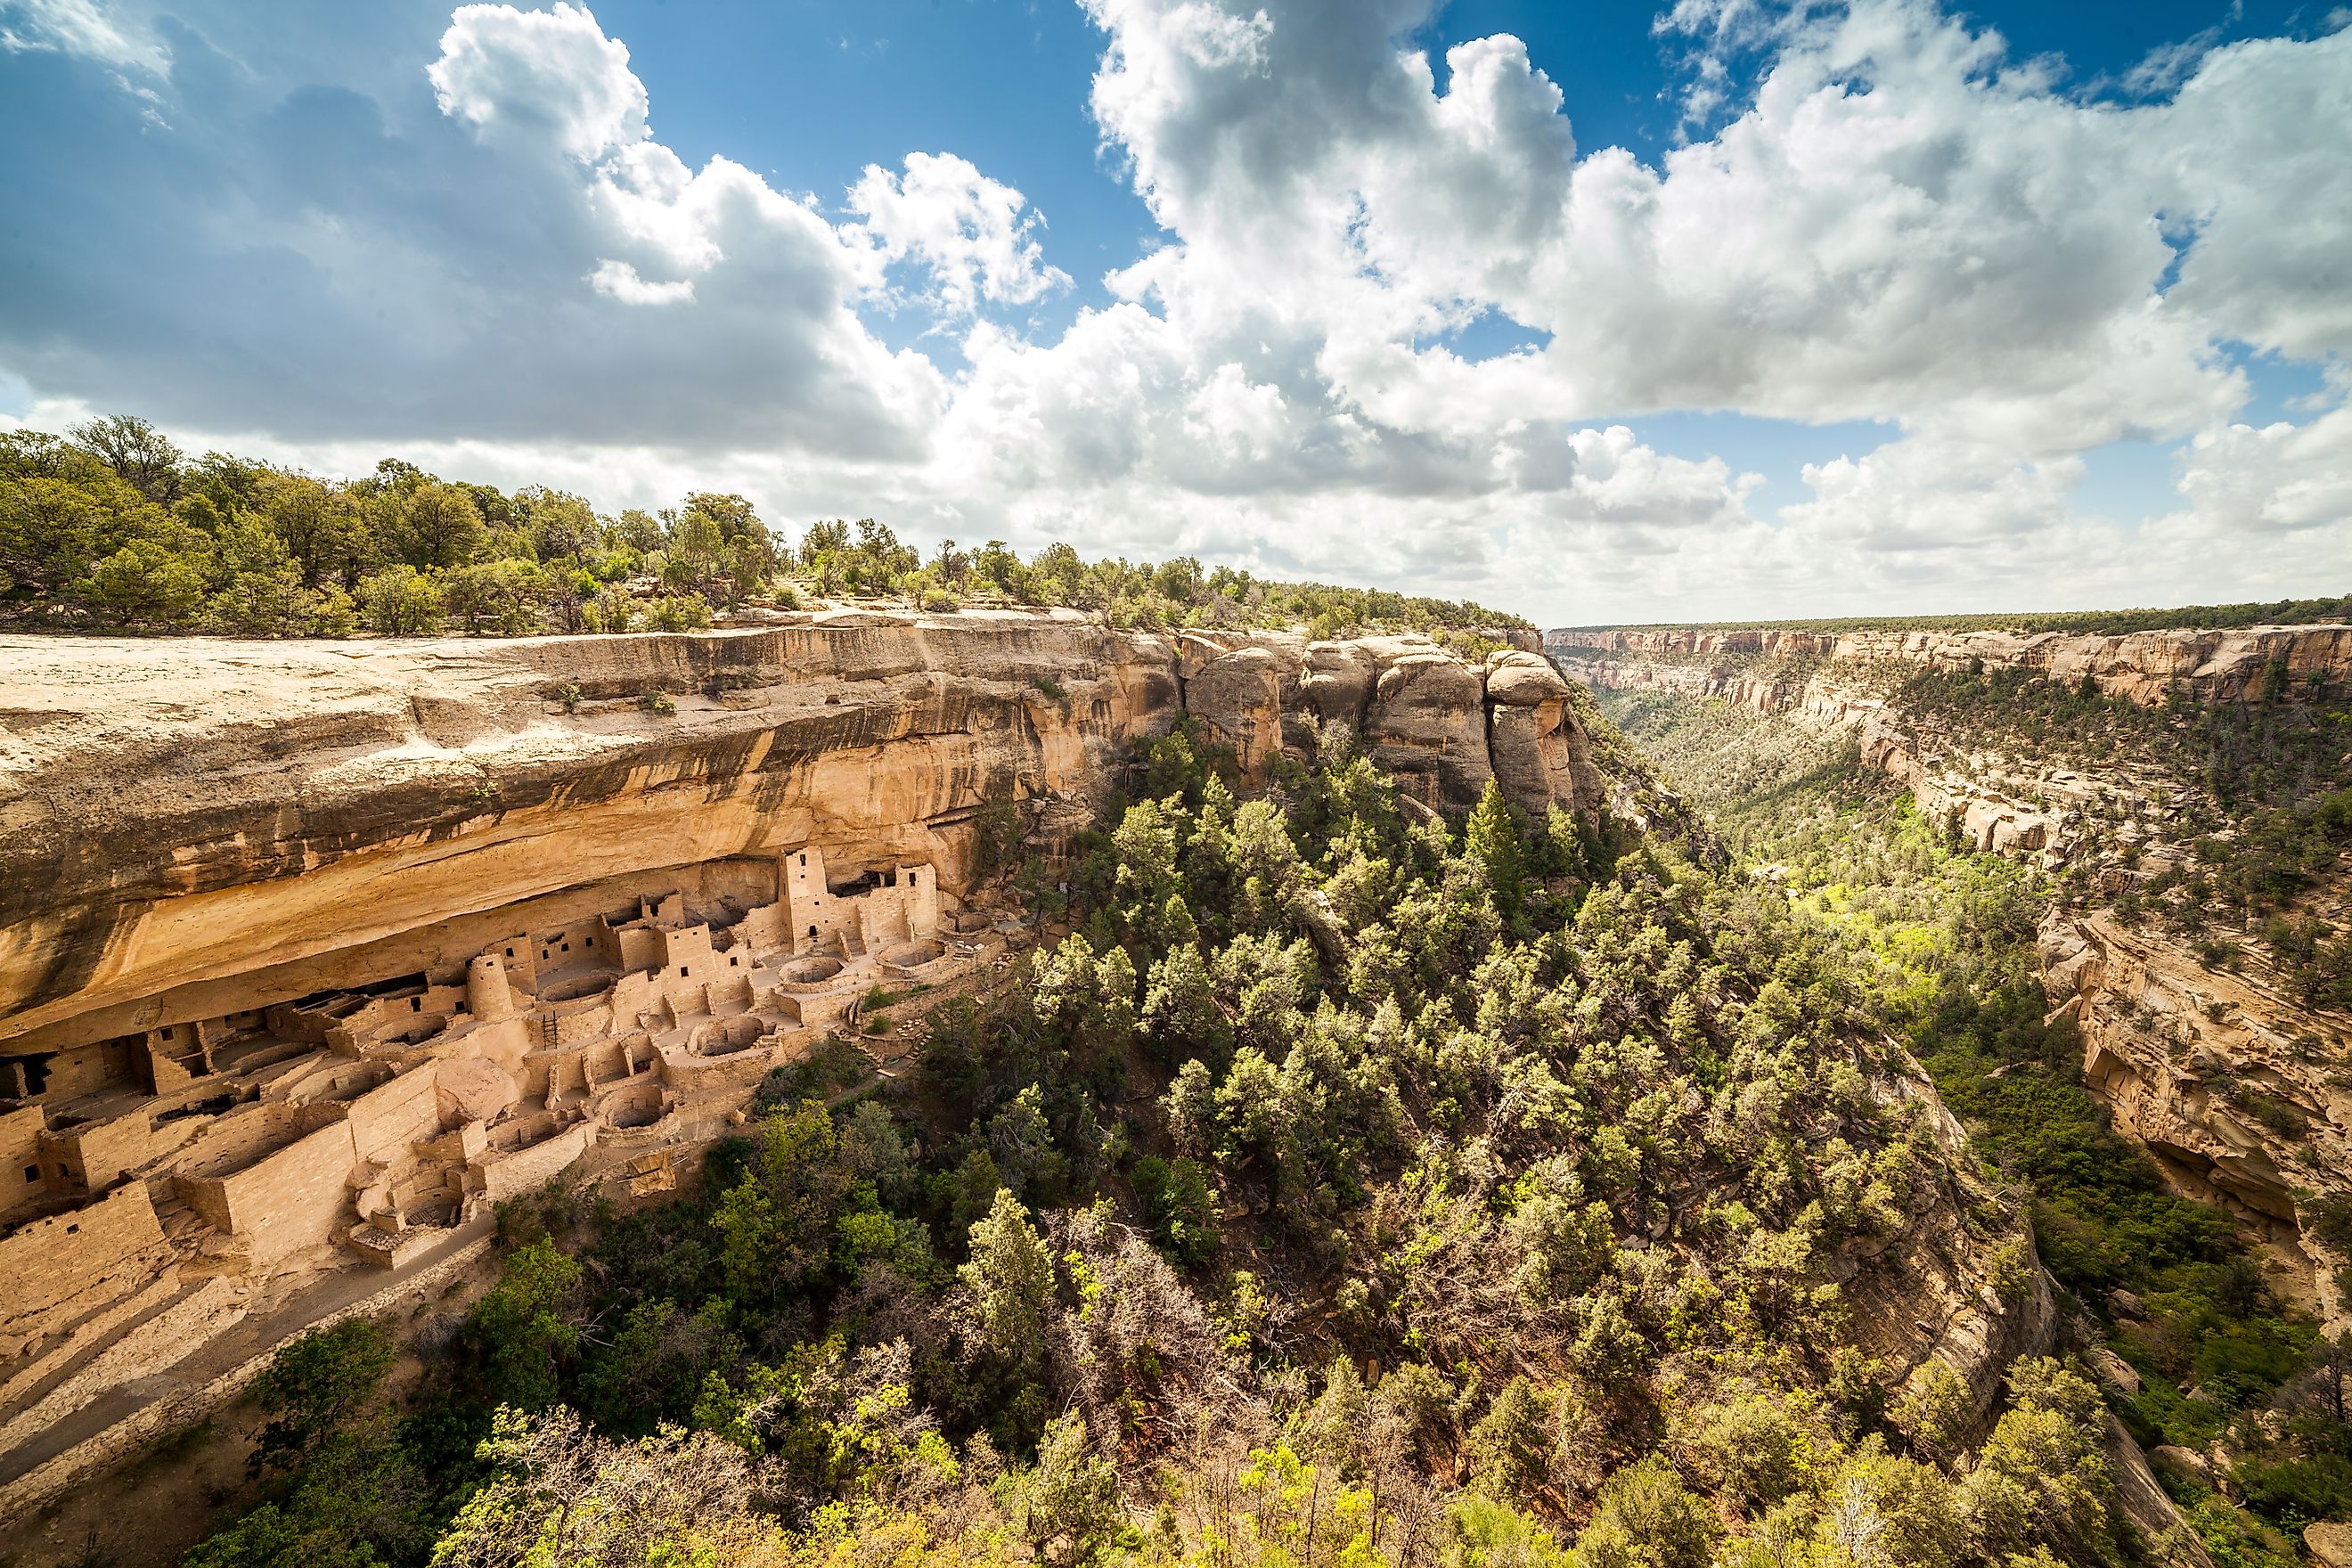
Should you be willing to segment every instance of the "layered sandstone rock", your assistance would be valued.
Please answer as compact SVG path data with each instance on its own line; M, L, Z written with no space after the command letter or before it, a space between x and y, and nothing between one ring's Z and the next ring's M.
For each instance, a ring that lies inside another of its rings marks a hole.
M2346 1068L2352 1057L2352 1018L2303 1007L2256 973L2206 968L2187 951L2181 940L2155 927L2128 928L2108 911L2053 913L2042 922L2040 949L2043 985L2057 1014L2074 1018L2082 1034L2085 1083L2113 1111L2117 1129L2149 1149L2178 1189L2228 1207L2271 1243L2273 1256L2303 1278L2280 1281L2287 1294L2313 1300L2333 1324L2347 1321L2335 1277L2345 1262L2303 1226L2303 1207L2315 1196L2352 1193L2352 1098Z
M1591 757L1589 737L1570 711L1569 685L1545 659L1519 649L1491 655L1486 675L1488 722L1488 752L1494 774L1507 797L1521 801L1549 799L1586 813L1595 805L1601 784Z
M1285 710L1297 686L1297 659L1293 650L1276 644L1253 642L1239 646L1189 635L1179 643L1183 706L1200 719L1213 739L1234 747L1245 784L1263 783L1270 762L1286 752Z
M1703 671L1693 680L1740 687L1744 678L1736 668L1706 668L1703 661L1738 657L1906 663L1943 669L2024 670L2073 686L2088 679L2100 692L2148 706L2161 704L2172 694L2209 700L2238 700L2258 694L2273 679L2284 695L2337 689L2352 677L2352 628L2339 624L2237 629L2179 629L2114 635L1999 631L1861 630L1836 634L1769 628L1551 631L1543 635L1546 649L1570 657L1624 656L1633 664L1675 663Z
M1725 700L1763 714L1783 714L1853 730L1864 759L1913 791L1924 814L1952 824L1977 848L2056 865L2069 858L2081 825L2092 821L2134 821L2164 812L2150 781L2118 772L2105 776L1970 750L1964 738L1927 732L1878 694L1887 670L1907 666L1950 670L2024 670L2074 688L2085 683L2109 696L2152 707L2179 697L2234 701L2272 692L2288 699L2339 691L2352 676L2352 626L2322 625L2224 631L2190 629L2117 635L1860 630L1836 634L1771 628L1551 631L1544 646L1569 675L1598 689Z
M980 973L1003 939L968 902L982 803L1018 799L1045 853L1131 776L1135 755L1189 712L1261 784L1280 759L1307 762L1343 728L1431 805L1467 808L1494 775L1527 810L1595 810L1601 793L1562 682L1525 649L1475 667L1421 637L1314 644L1294 635L1117 634L1074 614L831 615L756 630L642 637L330 643L0 638L0 1275L18 1287L0 1306L0 1497L73 1473L39 1458L55 1432L90 1427L76 1454L106 1451L105 1402L251 1320L299 1325L354 1261L402 1273L457 1247L499 1199L566 1172L643 1194L667 1186L676 1149L715 1137L769 1068L798 1058L829 1030L857 1032L860 998L876 984Z
M1952 825L1973 847L2053 866L2082 858L2093 894L2111 897L2179 859L2194 785L2115 763L2090 772L1969 748L1965 738L1932 730L1881 695L1890 660L1951 668L2023 668L2147 703L2175 689L2221 700L2245 695L2276 660L2289 696L2343 679L2347 628L2326 626L2105 637L1909 633L1664 632L1548 634L1565 670L1600 688L1727 700L1794 722L1850 731L1863 761L1910 788L1923 815ZM2231 1207L2265 1243L2278 1289L2348 1322L2335 1286L2337 1259L2300 1222L2310 1194L2352 1193L2351 1020L2301 1005L2249 953L2237 970L2207 968L2179 933L2095 913L2052 913L2040 934L2043 977L2052 1006L2081 1026L2086 1085L2113 1110L2118 1130L2147 1147L2179 1191Z
M1599 808L1605 787L1591 763L1588 737L1568 709L1568 686L1544 658L1520 648L1497 652L1476 668L1426 638L1407 636L1303 644L1293 638L1187 633L1179 646L1183 705L1218 742L1235 747L1246 780L1257 783L1275 754L1312 757L1329 725L1345 725L1377 761L1432 806L1460 809L1475 804L1490 777L1519 805L1538 812L1554 804L1586 814Z
M119 1035L463 959L498 931L417 937L521 901L815 842L844 869L905 862L937 866L949 893L963 890L979 803L1005 793L1033 803L1049 830L1074 824L1119 783L1133 743L1160 735L1188 709L1260 779L1275 755L1311 758L1321 725L1342 721L1432 805L1466 808L1498 768L1489 744L1491 710L1505 785L1522 807L1593 809L1602 795L1580 731L1535 656L1514 650L1479 669L1417 636L1316 644L1290 635L1116 634L1072 614L904 617L845 612L777 629L667 636L333 643L5 638L0 649L0 1057Z
M1091 799L1113 785L1129 738L1165 729L1178 708L1171 654L1160 639L1116 636L1072 618L965 616L917 623L847 615L800 628L689 636L333 644L12 639L0 644L9 737L0 754L0 1052L120 1033L299 994L326 979L306 962L570 888L820 841L842 866L927 861L959 883L974 806L991 791L1050 802ZM279 973L244 1001L219 984L259 972ZM404 953L385 951L383 973L400 973Z
M1652 690L1688 698L1719 698L1763 713L1778 712L1803 703L1810 682L1738 667L1678 662L1654 662L1640 658L1607 659L1559 655L1559 667L1587 685L1604 689L1634 691Z
M2078 828L2087 823L2134 820L2159 811L2157 789L2137 776L2087 774L2042 760L2017 759L1968 747L1957 738L1932 731L1864 685L1839 679L1833 665L1801 679L1788 674L1675 664L1562 658L1558 667L1586 684L1606 689L1663 692L1682 698L1727 700L1762 714L1786 716L1797 722L1851 731L1863 761L1909 788L1922 815L1948 826L1977 849L2057 867L2077 848Z
M1919 1184L1903 1224L1876 1241L1848 1243L1831 1266L1853 1310L1856 1342L1906 1386L1923 1376L1932 1361L1955 1373L1969 1392L1967 1427L1972 1436L1989 1428L2000 1409L2006 1370L2015 1359L2049 1353L2054 1342L2058 1318L2052 1281L2038 1267L2012 1294L1994 1289L1995 1254L2002 1240L1971 1223L1967 1208L1983 1201L1982 1190L1970 1191L1963 1180ZM1916 1106L1952 1172L1972 1170L1968 1135L1916 1065L1905 1058L1906 1073L1874 1085L1884 1102Z
M1374 761L1404 779L1419 782L1428 801L1459 805L1476 802L1491 774L1480 674L1443 650L1414 639L1381 638L1367 643L1377 669L1364 726Z

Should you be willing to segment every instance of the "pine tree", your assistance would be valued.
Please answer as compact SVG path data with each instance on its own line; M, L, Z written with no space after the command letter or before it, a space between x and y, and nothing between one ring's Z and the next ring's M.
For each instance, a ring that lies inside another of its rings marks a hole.
M1516 919L1521 908L1526 873L1526 853L1521 836L1496 780L1490 776L1479 803L1469 817L1465 832L1465 850L1483 866L1496 907L1507 921Z
M990 1346L1011 1361L1024 1364L1035 1358L1042 1348L1047 1307L1053 1288L1053 1264L1045 1244L1030 1224L1026 1209L1008 1190L997 1191L988 1215L971 1226L971 1259L958 1271L971 1295L976 1314Z

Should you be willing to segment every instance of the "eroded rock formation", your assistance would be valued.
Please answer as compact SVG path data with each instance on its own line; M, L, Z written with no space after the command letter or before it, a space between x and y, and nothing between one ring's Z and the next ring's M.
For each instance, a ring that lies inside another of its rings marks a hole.
M1832 633L1769 628L1551 631L1543 634L1546 649L1570 656L1623 656L1639 666L1675 662L1693 668L1729 657L1811 658L1834 662L1900 662L1943 669L2024 669L2074 686L2087 679L2101 692L2148 706L2161 704L2173 693L2207 700L2239 700L2258 694L2267 681L2277 680L2284 694L2339 688L2352 674L2352 628L2338 624L2236 629L2176 629L2111 635L2053 632L1870 630ZM1714 672L1716 679L1737 683L1740 672L1729 667Z
M2074 855L2085 825L2129 823L2131 835L2150 835L2180 808L2179 793L2126 768L2090 774L2044 759L2007 756L1927 727L1870 687L1864 672L1885 666L1856 667L1851 676L1831 663L1806 673L1674 662L1561 658L1558 668L1577 679L1600 689L1727 700L1758 712L1822 728L1851 731L1863 761L1909 788L1922 815L1948 825L1976 848L2058 867ZM1743 634L1775 638L1800 638L1812 634ZM1671 634L1612 634L1654 640ZM1718 634L1678 634L1704 643Z
M0 1306L0 1511L30 1504L110 1454L108 1405L247 1324L299 1324L327 1270L425 1278L497 1200L566 1172L643 1194L667 1184L677 1152L723 1129L764 1073L848 1028L869 985L947 976L985 963L1004 934L972 900L976 817L990 797L1018 798L1046 851L1129 773L1132 753L1189 713L1259 782L1285 757L1307 761L1343 729L1431 806L1467 808L1492 780L1526 810L1598 811L1608 793L1560 673L1523 647L1472 664L1418 637L1320 642L1272 635L1115 634L1074 616L846 616L760 631L633 637L335 644L0 639L0 1252L15 1290ZM1871 1349L1894 1367L1951 1364L1989 1416L2007 1363L2052 1342L2047 1283L2003 1298L1952 1191L1922 1188L1910 1226L1840 1266ZM1911 1082L1949 1149L1961 1136L1924 1082ZM205 1384L231 1389L251 1360Z
M766 1071L844 1027L868 986L969 969L1003 939L969 902L982 802L1014 798L1046 854L1125 778L1135 752L1189 712L1258 780L1280 755L1307 761L1344 725L1433 806L1468 807L1493 776L1527 810L1595 810L1602 791L1558 675L1522 649L1473 666L1420 637L1315 644L1293 636L1117 634L1069 614L900 617L849 613L772 629L674 636L365 643L0 639L0 1496L19 1503L26 1445L125 1382L152 1374L341 1267L411 1268L509 1196L568 1170L643 1193L667 1182L673 1151L721 1130Z
M2352 1054L2352 1017L2303 1006L2258 971L2211 968L2199 962L2178 938L2154 926L2130 927L2107 910L2081 914L2053 912L2042 921L2040 947L2043 985L2057 1013L2074 1019L2082 1034L2085 1084L2112 1109L2117 1129L2148 1148L2178 1189L2231 1209L2293 1272L2281 1288L2315 1306L2332 1325L2346 1325L2349 1315L2337 1286L2337 1271L2347 1264L2305 1224L2305 1206L2315 1196L2352 1193L2352 1093L2344 1066Z
M1246 779L1257 782L1273 754L1313 755L1327 725L1343 725L1361 739L1374 761L1409 784L1426 804L1459 809L1475 804L1491 776L1520 805L1539 812L1553 803L1587 815L1599 807L1606 787L1591 765L1588 738L1568 710L1568 685L1544 658L1522 649L1499 650L1476 668L1423 637L1389 637L1311 644L1276 638L1232 639L1186 633L1179 647L1184 704L1218 741L1236 747Z
M1079 805L1113 782L1129 738L1165 728L1177 710L1177 688L1166 647L1045 617L962 617L917 624L852 616L769 632L696 636L363 644L15 640L0 646L10 741L0 755L0 1051L26 1051L144 1029L466 958L501 931L467 932L444 952L441 924L572 889L817 842L844 870L898 862L937 865L955 891L968 865L971 814L984 794L1008 791L1048 807Z
M668 636L357 644L0 638L6 739L0 742L0 1055L220 1015L354 978L345 953L378 942L366 965L381 979L454 954L398 941L462 916L618 878L818 842L841 868L914 861L938 866L950 894L965 885L976 806L989 794L1011 794L1039 807L1050 835L1114 787L1133 742L1160 735L1188 709L1256 775L1278 750L1309 756L1321 721L1347 721L1438 805L1467 807L1489 776L1488 707L1505 710L1506 780L1523 806L1591 809L1600 797L1580 732L1521 652L1497 655L1498 693L1489 701L1486 674L1418 637L1313 645L1295 637L1114 634L1076 616L969 614L912 620L848 613L775 630Z
M1678 631L1546 634L1562 668L1599 688L1725 700L1798 723L1851 732L1864 762L1909 787L1923 815L1952 825L1973 847L2054 867L2080 861L2092 899L2110 898L2192 858L2184 826L2196 785L2114 760L2095 769L1997 753L1927 725L1883 696L1890 663L1951 668L2023 668L2142 703L2162 702L2171 690L2221 701L2243 699L2275 679L2283 697L2340 689L2352 663L2352 630L2334 626L2090 637L1875 632ZM2229 1207L2264 1245L2274 1285L2339 1327L2352 1324L2336 1286L2339 1258L2303 1223L2312 1196L2352 1193L2352 1018L2305 1005L2250 952L2230 967L2201 963L2189 936L2157 921L2127 925L2109 910L2050 913L2039 934L2043 983L2053 1009L2080 1026L2086 1086L2113 1110L2117 1129L2146 1146L2179 1192ZM2326 898L2338 924L2346 909L2339 891Z
M2022 1286L2005 1294L1991 1282L1999 1274L1992 1255L1998 1244L1970 1226L1963 1205L1979 1197L1958 1184L1935 1182L1915 1194L1904 1225L1873 1247L1849 1243L1834 1266L1853 1312L1856 1336L1864 1352L1902 1373L1906 1385L1924 1377L1932 1362L1957 1374L1969 1394L1967 1426L1972 1436L1986 1430L1999 1412L2006 1370L2018 1358L2049 1353L2056 1339L2057 1313L2051 1281L2039 1268L2021 1272ZM1888 1098L1916 1107L1951 1171L1967 1171L1972 1159L1967 1133L1934 1090L1923 1069L1906 1058L1906 1072L1888 1082Z

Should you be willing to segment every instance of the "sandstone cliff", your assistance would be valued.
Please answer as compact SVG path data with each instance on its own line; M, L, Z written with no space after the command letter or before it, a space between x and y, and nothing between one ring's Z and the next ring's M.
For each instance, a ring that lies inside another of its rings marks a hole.
M2095 773L2068 767L2050 758L2011 755L1946 731L1892 703L1873 678L1888 668L1882 660L1849 667L1802 658L1769 668L1562 657L1558 667L1579 680L1606 691L1654 691L1694 699L1717 699L1815 727L1850 731L1864 762L1911 790L1921 814L1949 826L1976 848L2054 867L2070 862L2092 828L2103 838L2154 837L2179 813L2183 793L2177 784L2120 763ZM1612 634L1654 638L1667 634Z
M2161 837L2184 796L2179 783L2116 763L2086 772L2042 758L2001 754L1925 723L1887 702L1883 692L1904 670L2018 671L2152 708L2176 698L2233 702L2267 694L2291 699L2339 692L2352 677L2352 626L2323 625L2234 630L2181 629L2116 635L1987 631L1860 630L1838 633L1769 628L1549 631L1543 641L1562 669L1597 689L1722 699L1754 710L1853 728L1864 759L1913 791L1923 813L1952 824L1980 849L2060 864L2074 857L2086 826L2123 823L2122 841Z
M1468 808L1492 779L1527 810L1599 810L1604 794L1566 684L1538 654L1511 648L1474 666L1420 637L1318 644L1282 635L1118 634L1072 614L902 617L850 611L758 630L643 637L346 643L0 638L0 1515L34 1505L143 1433L133 1392L190 1367L167 1406L187 1419L234 1394L275 1339L368 1294L336 1271L370 1264L405 1286L477 1243L496 1201L563 1173L639 1196L668 1189L677 1150L718 1135L764 1074L847 1028L871 986L984 974L1006 935L970 902L982 803L1019 801L1034 846L1049 856L1137 771L1137 752L1188 715L1256 782L1349 732L1432 807Z
M763 1065L732 1026L756 1020L759 1043L821 1026L800 957L766 958L753 897L744 864L818 858L808 895L834 898L824 868L891 880L855 896L883 900L907 873L946 906L971 893L976 814L991 796L1024 799L1049 842L1129 776L1131 752L1190 713L1255 783L1347 730L1432 806L1467 807L1492 781L1526 809L1602 810L1613 792L1568 682L1539 655L1512 647L1473 666L1423 638L1116 634L1075 616L836 615L760 631L623 637L328 644L0 639L0 1070L48 1063L137 1034L150 1078L170 1066L169 1029L266 1006L272 1028L316 1012L329 1048L286 1059L260 1052L230 1096L226 1068L181 1084L173 1129L217 1118L218 1164L142 1181L179 1152L129 1153L108 1140L148 1123L154 1082L126 1082L97 1056L76 1106L111 1097L103 1119L59 1111L68 1085L16 1110L28 1146L68 1148L79 1164L47 1198L26 1197L20 1252L71 1259L73 1246L33 1230L122 1219L102 1278L59 1272L54 1310L21 1325L0 1403L0 1503L28 1505L121 1449L132 1390L184 1360L192 1414L233 1393L277 1334L309 1321L257 1282L328 1229L402 1248L400 1268L441 1268L470 1243L425 1176L488 1200L564 1167L591 1127L631 1161L613 1173L632 1185L667 1176L664 1124L745 1086L730 1064ZM1934 1186L1875 1254L1840 1259L1868 1349L1896 1369L1943 1361L1965 1379L1979 1426L1991 1416L2006 1364L2053 1343L2054 1310L2046 1279L2005 1298L1957 1188ZM647 945L663 955L591 995L549 952L540 974L501 973L492 945L520 930ZM759 962L750 1011L704 1016L652 989L702 994L738 953ZM573 1039L618 1022L625 988L682 1037ZM1898 1090L1923 1099L1948 1158L1960 1164L1964 1136L1916 1072ZM264 1350L215 1370L235 1324ZM218 1188L223 1212L179 1210L173 1194ZM733 901L720 942L694 910ZM407 1033L411 1005L436 1033ZM383 1069L351 1079L345 1057Z
M2269 1243L2273 1257L2285 1266L2273 1283L2315 1310L2333 1327L2352 1326L2336 1275L2347 1264L2305 1221L2314 1197L2352 1193L2352 1092L2345 1067L2352 1053L2352 1017L2300 1005L2257 962L2221 970L2199 963L2181 940L2151 924L2135 929L2106 910L2078 915L2054 911L2044 920L2039 942L2044 987L2059 1015L2074 1018L2082 1033L2085 1083L2113 1111L2116 1128L2147 1147L2179 1189L2231 1209Z
M2081 896L2095 906L2189 858L2190 822L2209 805L2194 779L2116 755L2060 759L2000 751L1898 704L1899 672L1911 668L2025 669L2077 687L2086 676L2108 695L2152 706L2173 691L2220 701L2257 695L2273 665L2288 672L2279 695L2338 690L2352 656L2345 626L2091 636L1871 632L1657 631L1546 634L1561 668L1600 689L1719 699L1819 730L1850 732L1863 762L1910 788L1923 815L1949 824L1976 849L2078 870ZM2117 1128L2146 1146L2181 1192L2228 1206L2265 1243L2275 1286L2339 1326L2352 1321L2335 1287L2338 1258L2303 1223L2312 1196L2352 1193L2351 1018L2305 1006L2252 951L2221 969L2199 961L2188 938L2153 920L2134 926L2096 907L2049 914L2039 935L2043 980L2052 1007L2081 1026L2086 1086L2113 1110ZM2317 911L2341 925L2346 905L2339 890Z
M1475 668L1423 638L1401 636L1302 645L1287 639L1252 639L1235 648L1232 639L1187 633L1181 638L1178 668L1184 707L1239 752L1245 777L1255 783L1276 752L1312 755L1323 727L1340 723L1366 740L1374 761L1416 787L1428 804L1458 806L1475 803L1491 776L1512 800L1533 810L1556 803L1587 814L1601 803L1602 784L1592 766L1587 734L1570 710L1568 684L1543 657L1520 649L1498 651Z
M1862 630L1836 633L1768 628L1549 631L1543 635L1546 650L1570 657L1623 656L1639 664L1679 663L1693 668L1739 658L1804 658L1836 662L1898 662L1946 669L2023 669L2074 686L2087 679L2105 694L2153 707L2173 693L2210 700L2239 700L2256 694L2273 679L2286 694L2337 688L2352 676L2352 626L2319 625L2223 630L2179 629L2113 635L2000 631ZM1738 671L1727 666L1710 672L1718 680L1735 680Z
M1297 637L1118 634L1069 614L898 617L845 612L776 629L688 635L349 643L0 638L0 1055L38 1051L462 959L478 931L446 945L425 935L443 922L568 889L814 841L842 868L928 861L951 894L964 889L976 807L992 793L1033 802L1049 836L1117 785L1132 742L1160 735L1188 710L1256 776L1277 752L1311 755L1321 724L1347 722L1434 805L1468 806L1492 774L1528 808L1594 808L1601 794L1559 678L1536 655L1507 650L1475 668L1419 637L1312 645Z

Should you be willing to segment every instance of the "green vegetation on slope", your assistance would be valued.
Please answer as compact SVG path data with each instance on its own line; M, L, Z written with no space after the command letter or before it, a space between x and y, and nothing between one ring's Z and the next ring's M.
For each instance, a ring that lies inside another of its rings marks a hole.
M2067 1020L2046 1022L2034 952L2034 927L2050 891L2027 868L1963 850L1917 815L1885 778L1861 767L1844 739L1764 718L1729 703L1642 694L1605 697L1602 706L1722 820L1745 865L1780 879L1801 915L1834 932L1947 1102L1975 1133L1990 1171L2028 1191L2042 1261L2104 1342L2136 1370L2141 1391L2105 1390L2107 1401L2143 1444L2228 1451L2221 1479L2247 1506L2242 1510L2195 1482L2166 1478L2219 1563L2282 1565L2296 1559L2279 1531L2352 1510L2352 1444L2335 1379L2347 1353L2318 1342L2315 1329L2272 1297L2254 1257L2220 1210L2170 1195L2149 1158L2116 1135L2080 1079L2080 1047ZM2340 793L2255 813L2239 826L2244 847L2227 858L2242 868L2336 855L2327 833L2343 825ZM2179 728L2157 715L2147 735L2208 741L2208 756L2250 755L2245 731L2211 713ZM2095 726L2042 731L2049 718L2030 704L1991 725L2067 742L2106 742L2117 732ZM2301 780L2300 772L2272 769L2263 778Z
M2230 827L2245 811L2292 805L2341 780L2352 738L2352 710L2283 700L2203 703L2183 699L2156 709L2053 682L2023 671L1968 672L1922 669L1884 688L1884 695L1908 723L1967 747L2049 761L2071 760L2085 771L2142 770L2176 780L2176 793L2197 815L2188 826L2206 832Z
M216 452L191 461L143 421L118 416L78 426L68 439L26 430L0 432L0 625L47 630L217 631L247 636L431 635L693 630L719 610L755 603L794 608L802 595L887 595L931 612L973 604L1076 606L1118 627L1307 626L1319 637L1379 626L1467 639L1528 623L1475 605L1320 584L1270 582L1185 557L1160 564L1084 560L1067 544L1050 545L1024 563L999 541L970 552L943 540L930 560L875 521L814 522L793 549L740 495L698 492L656 515L634 510L602 517L581 497L533 485L509 495L491 486L444 480L394 458L362 479L338 483Z
M424 1386L355 1412L343 1373L283 1378L335 1401L333 1417L289 1416L299 1460L190 1559L206 1568L309 1563L1180 1563L1224 1568L1514 1564L1642 1568L1884 1561L1932 1567L2126 1562L2092 1384L2056 1362L2020 1363L1991 1430L1969 1431L1957 1379L1895 1380L1859 1350L1841 1283L1942 1204L2006 1291L2030 1281L2021 1215L1948 1161L1881 1042L1888 1017L1846 931L1769 887L1563 817L1523 821L1493 793L1455 829L1412 810L1368 761L1338 755L1245 801L1187 730L1142 760L1145 793L1076 855L1072 930L994 1001L939 1007L914 1079L832 1104L786 1092L712 1156L698 1193L627 1217L580 1213L561 1195L511 1214L503 1281L432 1344ZM309 1341L280 1365L364 1363L365 1345L320 1352Z
M2107 895L2105 855L2142 878L2113 902L2126 924L2154 918L2192 940L2209 966L2231 967L2257 953L2290 994L2310 1006L2352 1007L2352 935L2331 903L2352 838L2352 793L2341 786L2352 744L2352 711L2325 703L2181 701L2153 709L2014 672L1916 671L1892 677L1880 689L1890 706L1948 765L1973 772L1972 755L2003 758L1993 783L2015 790L2017 768L2059 765L2141 781L2151 792L2158 819L2127 824L2125 816L2077 824L2078 851L2053 889L2060 902L2074 909ZM1707 813L1728 839L1769 859L1769 837L1823 798L1860 801L1882 796L1888 786L1863 764L1847 732L1770 721L1727 702L1637 691L1607 694L1601 704Z

